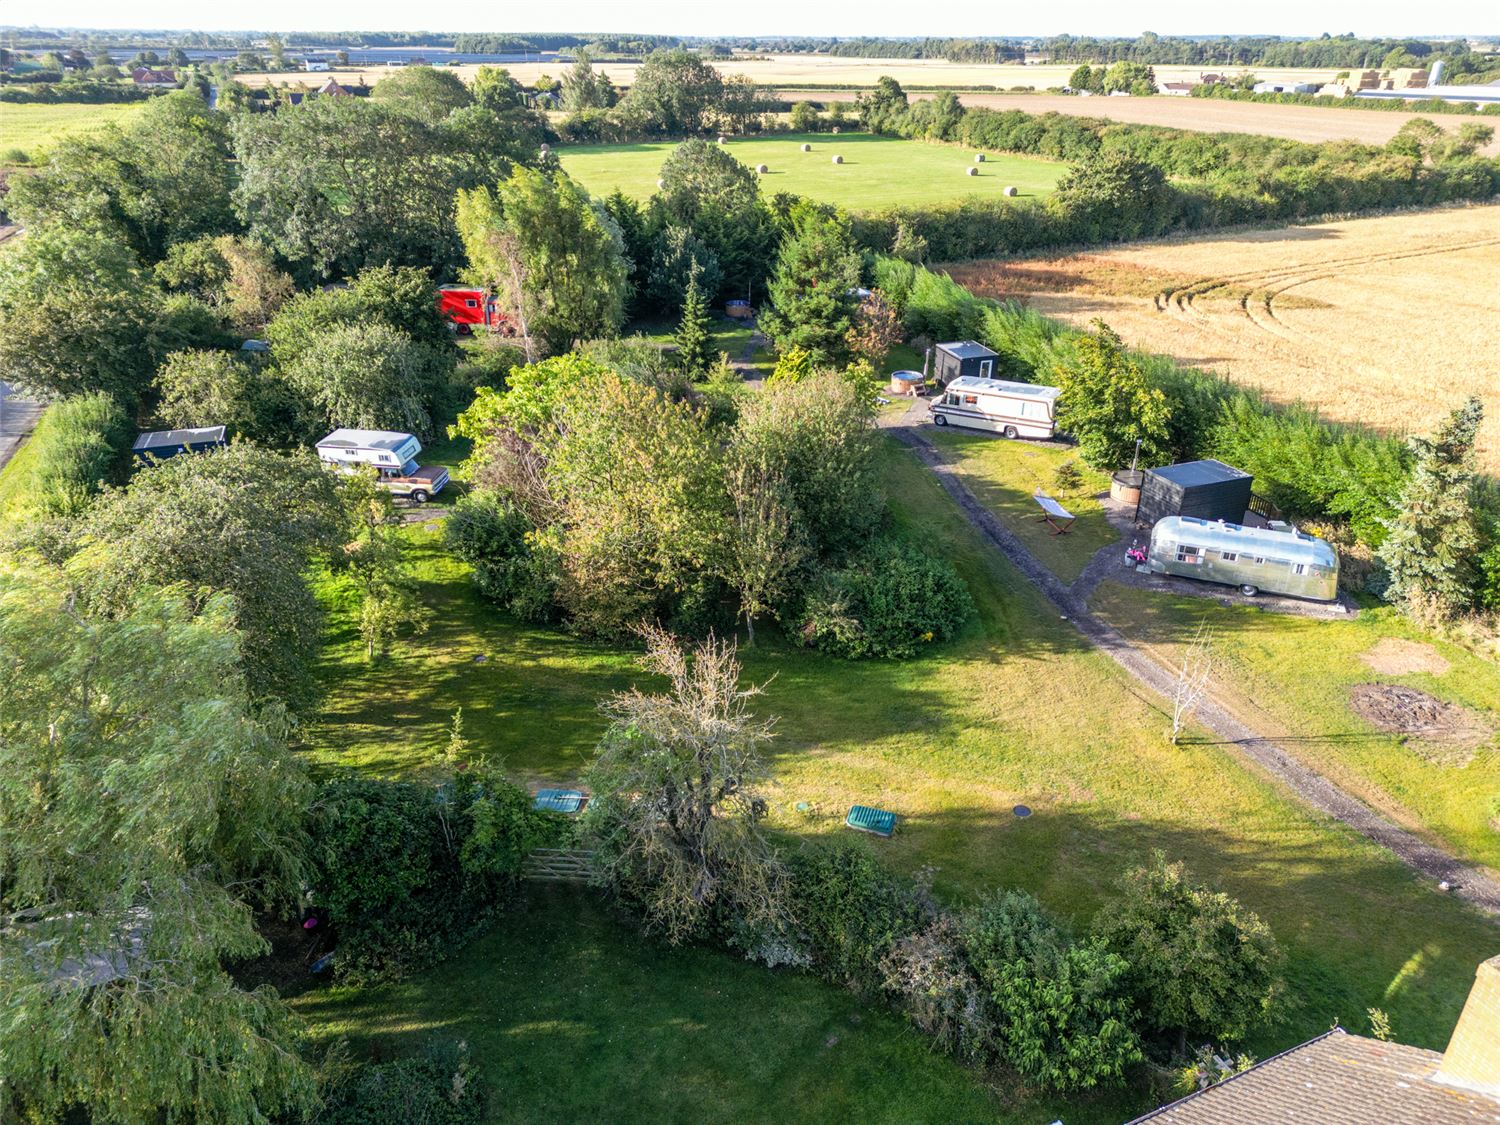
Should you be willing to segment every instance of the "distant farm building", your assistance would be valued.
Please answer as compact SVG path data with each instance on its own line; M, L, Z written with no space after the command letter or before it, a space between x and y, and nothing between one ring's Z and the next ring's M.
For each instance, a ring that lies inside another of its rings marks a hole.
M1163 82L1158 84L1158 92L1164 95L1185 97L1190 96L1195 84L1187 82Z
M1318 87L1316 83L1266 82L1258 82L1253 87L1253 93L1271 93L1282 94L1286 93L1299 94L1312 94L1317 92Z
M327 61L310 59L305 62L305 70L309 72L325 72L330 69Z
M136 67L132 73L132 79L136 85L150 88L177 88L178 80L174 70L157 70L145 67Z

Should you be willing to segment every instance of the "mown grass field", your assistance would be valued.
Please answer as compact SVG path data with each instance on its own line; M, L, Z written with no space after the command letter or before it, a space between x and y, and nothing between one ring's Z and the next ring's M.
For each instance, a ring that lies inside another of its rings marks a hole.
M1065 582L1075 581L1098 549L1115 542L1119 534L1110 527L1097 495L1109 489L1108 475L1084 466L1070 447L1010 440L953 427L931 427L923 433L954 461L967 487L1048 569ZM1076 518L1066 534L1056 535L1040 515L1040 509L1033 497L1038 490L1054 498ZM1061 484L1057 472L1066 464L1078 470L1078 483Z
M1027 1105L1016 1114L956 1062L930 1051L919 1036L850 993L794 973L776 973L708 949L668 949L635 935L586 889L535 887L521 910L505 916L494 930L427 975L372 990L336 989L305 994L293 1002L323 1039L347 1035L355 1049L385 1057L463 1038L490 1083L492 1121L730 1122L835 1121L1035 1122L1037 1111L1056 1117L1065 1107ZM1068 1121L1114 1125L1122 1115L1113 1107L1082 1115L1069 1111Z
M139 112L143 103L37 105L29 104L0 103L0 158L13 150L24 151L33 162L48 147L66 135L95 131L107 125L121 123Z
M1293 750L1318 769L1401 823L1422 830L1465 859L1500 872L1500 702L1500 667L1415 629L1389 607L1365 609L1357 619L1333 621L1266 614L1252 608L1226 607L1211 599L1165 596L1107 582L1095 593L1094 604L1112 622L1155 647L1168 659L1203 621L1211 631L1218 664L1214 687L1257 728L1287 733ZM1351 693L1357 684L1402 684L1471 709L1488 733L1456 742L1382 733L1350 708Z
M764 193L788 192L855 210L946 202L970 195L999 198L1006 186L1015 186L1022 197L1043 195L1051 191L1067 167L1060 163L1028 157L988 154L977 176L968 176L975 152L964 148L855 133L782 135L764 138L733 138L726 147L736 158L753 169L763 162L770 171L760 177ZM597 196L618 190L641 200L655 193L660 167L676 145L666 142L618 145L576 146L557 150L564 169ZM833 155L843 155L844 164L832 164ZM812 144L812 152L800 152L802 143Z
M910 663L844 663L770 637L744 655L748 679L768 682L759 710L781 718L773 746L772 824L788 840L836 836L850 802L891 808L903 818L895 839L869 844L899 869L933 866L937 894L957 902L996 886L1024 886L1081 928L1110 900L1119 874L1158 847L1260 911L1288 950L1288 999L1277 1022L1248 1045L1261 1056L1321 1032L1336 1018L1363 1032L1366 1007L1386 1009L1401 1040L1440 1049L1452 1028L1478 963L1493 952L1497 929L1461 903L1422 885L1393 858L1357 836L1302 810L1218 745L1196 738L1174 748L1166 742L1167 719L974 535L930 474L893 442L882 451L886 485L900 524L954 561L975 594L979 615L959 640ZM329 698L323 715L304 729L307 753L319 768L349 767L385 775L437 775L448 722L459 705L475 749L526 781L576 781L604 724L595 702L631 682L649 685L627 652L503 619L476 597L461 566L443 557L433 531L417 528L424 597L436 612L432 628L374 667L365 664L347 614L335 605L323 675ZM421 1033L474 1035L521 1026L499 1038L493 1074L553 1075L561 1059L589 1059L587 1075L610 1073L617 1054L656 1059L734 1057L743 1043L761 1043L736 1021L703 1021L698 993L677 981L678 962L655 960L669 978L638 976L635 995L651 997L652 1043L639 1045L640 1020L610 999L613 957L636 956L628 930L559 933L558 958L581 956L594 970L548 979L549 1004L516 1009L512 993L499 986L529 955L499 933L446 967L385 992L309 996L302 1010L361 1041L414 1050ZM715 1117L760 1119L771 1105L793 1106L804 1079L790 1066L767 1089L724 1078ZM777 1016L804 1027L827 1018L831 996L768 974L754 994L766 1012L783 1003L802 1010ZM552 1118L556 1086L528 1081L508 1090L505 1118ZM827 1079L826 1104L854 1105L853 1072L839 1069ZM692 954L730 980L745 968L718 954ZM1126 1094L1098 1114L1121 1119L1144 1094ZM1028 1102L1021 1120L1051 1120L1056 1114ZM1022 802L1035 811L1024 821L1011 813ZM884 1072L860 1071L880 1091Z

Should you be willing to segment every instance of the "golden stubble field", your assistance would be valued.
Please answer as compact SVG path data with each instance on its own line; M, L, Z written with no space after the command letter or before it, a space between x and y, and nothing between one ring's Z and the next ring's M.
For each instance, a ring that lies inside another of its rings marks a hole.
M946 267L956 280L982 295L1024 300L1040 311L1083 327L1100 316L1131 345L1223 374L1282 403L1302 400L1333 420L1363 423L1398 433L1426 430L1470 393L1484 397L1488 412L1479 447L1482 466L1500 475L1500 206L1484 206L1240 233L1233 236L1141 244L1054 259L963 263Z

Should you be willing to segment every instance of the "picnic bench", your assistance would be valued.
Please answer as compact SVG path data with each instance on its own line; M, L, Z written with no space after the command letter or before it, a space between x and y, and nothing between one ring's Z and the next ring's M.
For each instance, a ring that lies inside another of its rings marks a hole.
M1068 533L1076 517L1060 505L1056 500L1038 490L1032 497L1042 509L1042 515L1038 518L1049 525L1054 536Z

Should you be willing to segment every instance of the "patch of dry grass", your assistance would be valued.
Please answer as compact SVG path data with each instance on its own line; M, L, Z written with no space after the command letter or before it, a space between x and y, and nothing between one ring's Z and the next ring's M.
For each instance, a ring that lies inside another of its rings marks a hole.
M1500 335L1493 330L1500 312L1500 206L1458 208L1197 239L1147 243L1058 259L964 263L950 268L956 280L982 295L1024 300L1042 312L1082 327L1101 316L1134 347L1170 355L1184 364L1213 369L1282 403L1301 399L1331 419L1371 425L1394 432L1425 431L1469 394L1490 398L1491 411L1479 438L1480 462L1489 472L1500 472Z

